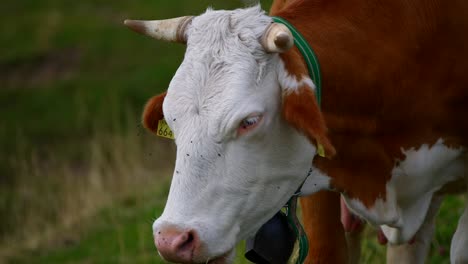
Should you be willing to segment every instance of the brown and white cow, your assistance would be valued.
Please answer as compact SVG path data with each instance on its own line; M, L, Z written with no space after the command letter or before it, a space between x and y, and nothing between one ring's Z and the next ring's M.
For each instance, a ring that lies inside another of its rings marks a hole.
M302 33L316 52L322 68L323 92L322 109L318 107L314 94L315 88L299 51L291 46L292 40L289 30L275 24L259 7L226 11L209 11L197 17L185 17L163 21L126 21L135 30L160 39L187 43L185 58L170 84L167 93L152 98L144 109L144 124L151 130L157 129L157 122L164 116L174 133L177 146L177 159L166 209L153 225L156 246L161 255L169 261L184 263L229 263L236 243L252 234L282 207L304 180L311 165L314 170L303 185L302 193L317 193L302 201L306 228L313 246L309 253L309 260L319 260L329 263L345 263L347 256L343 227L340 222L340 193L351 210L382 230L390 244L407 243L433 219L425 220L435 193L445 191L450 183L460 183L466 191L467 171L468 117L468 2L464 0L408 0L362 1L354 0L312 1L274 1L271 14L286 19ZM468 263L468 211L465 207L452 243L451 258L453 263ZM317 143L324 146L326 157L315 157ZM332 189L339 192L318 192Z

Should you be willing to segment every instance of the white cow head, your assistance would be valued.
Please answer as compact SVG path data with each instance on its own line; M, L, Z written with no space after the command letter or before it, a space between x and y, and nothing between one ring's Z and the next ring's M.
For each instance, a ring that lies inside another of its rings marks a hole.
M197 17L186 17L163 21L127 21L126 24L136 30L160 39L175 40L188 43L185 57L171 82L167 93L151 98L146 107L143 116L145 127L155 131L157 121L164 117L174 133L177 147L177 157L170 192L164 212L153 224L156 246L163 257L170 261L188 263L225 263L237 242L255 233L259 227L275 214L295 192L306 177L316 150L315 144L319 142L324 145L327 153L332 154L334 150L326 138L323 119L315 101L313 84L309 78L288 72L279 53L286 51L292 46L291 33L283 27L277 25L258 7L229 11L209 11Z

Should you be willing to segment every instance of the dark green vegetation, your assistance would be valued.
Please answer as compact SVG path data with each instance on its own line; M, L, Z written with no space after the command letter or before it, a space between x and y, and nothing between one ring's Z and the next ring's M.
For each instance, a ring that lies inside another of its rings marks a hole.
M151 223L162 211L167 193L174 156L174 147L171 141L153 137L139 126L141 109L147 99L165 89L183 57L184 47L178 44L160 42L135 34L121 25L125 18L153 19L201 13L210 5L217 9L242 7L244 2L232 0L124 1L69 1L65 0L21 1L7 0L2 6L0 29L0 172L0 262L25 263L160 263L152 242ZM439 217L432 258L434 263L448 263L449 244L463 200L457 197L447 201ZM371 234L364 244L364 263L382 263L384 249L376 244L375 236ZM272 1L262 1L267 7ZM240 256L237 263L246 262ZM441 246L446 252L439 253Z

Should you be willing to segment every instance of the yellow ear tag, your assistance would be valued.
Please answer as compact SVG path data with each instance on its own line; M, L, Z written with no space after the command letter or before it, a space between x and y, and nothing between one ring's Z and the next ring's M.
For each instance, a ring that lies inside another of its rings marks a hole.
M158 125L156 133L156 135L162 137L172 139L174 139L174 135L172 131L168 125L165 119L162 119L158 121Z
M325 157L325 151L323 145L322 145L319 143L317 143L317 154L321 157Z

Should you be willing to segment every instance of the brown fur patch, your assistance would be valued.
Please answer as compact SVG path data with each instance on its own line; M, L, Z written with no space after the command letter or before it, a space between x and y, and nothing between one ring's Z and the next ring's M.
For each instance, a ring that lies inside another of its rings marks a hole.
M401 149L418 148L423 144L431 144L441 137L451 146L468 146L468 124L466 117L468 110L468 76L466 72L468 65L468 51L464 47L468 41L465 33L468 29L468 20L464 12L468 7L465 1L446 2L439 0L410 1L400 0L387 2L311 1L290 1L287 5L271 14L286 19L302 33L316 53L321 65L323 86L322 95L322 110L328 130L328 136L338 153L332 161L316 157L315 164L330 176L336 188L361 201L368 207L372 207L376 199L386 197L385 185L391 177L391 171L397 159L402 159ZM293 76L303 74L302 58L297 58L296 49L280 56ZM391 13L397 16L387 16Z
M315 145L320 144L324 147L325 153L327 157L331 157L335 155L335 150L326 135L326 131L327 131L323 117L320 111L314 94L311 88L304 85L297 90L299 91L283 95L283 116L288 123L295 128L300 131Z
M317 145L317 143L323 144L326 156L330 158L335 155L335 150L327 136L327 129L322 114L320 110L314 93L311 87L304 85L298 88L298 92L288 93L283 94L283 116L288 123L298 130L305 134L312 144ZM302 57L296 47L295 47L285 53L279 54L285 66L286 71L297 80L301 80L305 76L309 76L308 70ZM284 90L288 90L287 87L283 87Z
M270 13L274 13L278 12L286 6L291 1L287 0L275 0L272 4L272 5L270 9Z
M309 242L309 249L308 256L305 263L321 263L334 264L347 263L347 250L346 245L345 232L340 220L340 194L327 191L322 191L307 197L301 197L300 199L304 224L304 228L307 234Z
M401 149L418 148L423 144L432 144L441 138L452 147L468 146L468 76L466 72L468 65L468 37L467 1L459 0L452 1L434 0L354 1L290 0L287 4L283 1L274 1L271 15L284 18L296 27L305 37L316 53L321 65L323 86L322 95L322 111L329 131L328 135L338 153L332 160L315 157L314 164L332 178L332 185L352 198L362 201L366 207L371 208L377 199L386 197L386 184L391 178L391 172L398 159L404 158ZM304 222L316 224L312 228L324 230L321 236L315 238L329 243L329 247L318 249L325 254L331 250L343 250L339 238L328 235L337 229L328 225L325 221L336 221L340 217L332 215L304 214ZM303 75L302 58L297 58L296 49L280 55L291 74L297 76ZM315 263L331 263L327 257L319 258L319 251L314 257ZM326 204L331 203L325 199L315 201ZM311 203L302 203L303 207L315 206ZM312 249L317 242L309 238Z

